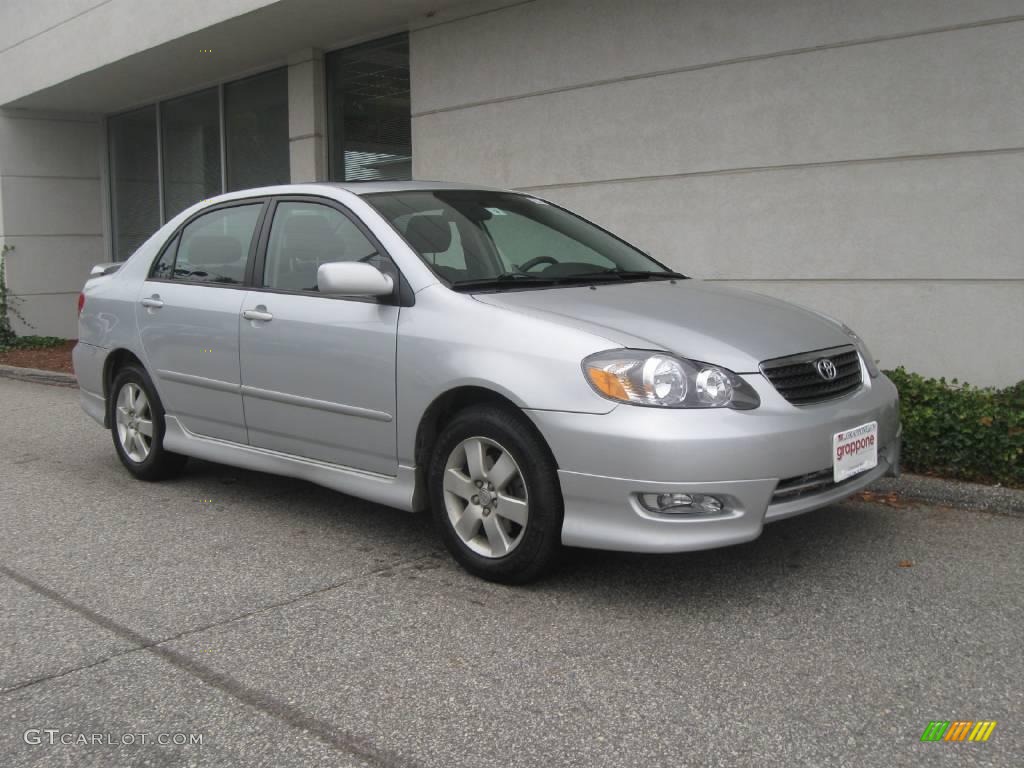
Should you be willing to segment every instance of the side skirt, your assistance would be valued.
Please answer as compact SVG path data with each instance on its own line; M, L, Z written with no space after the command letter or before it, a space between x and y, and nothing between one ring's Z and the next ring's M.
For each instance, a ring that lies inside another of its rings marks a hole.
M377 503L411 512L419 507L414 504L416 485L416 468L399 465L397 476L382 475L260 448L202 436L189 432L174 415L165 415L164 446L170 451L206 460L252 470L302 479L334 490Z

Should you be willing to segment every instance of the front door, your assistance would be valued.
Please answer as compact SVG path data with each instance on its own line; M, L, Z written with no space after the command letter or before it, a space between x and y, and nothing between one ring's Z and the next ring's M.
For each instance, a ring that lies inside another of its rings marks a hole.
M136 310L143 348L165 411L174 416L192 433L245 444L246 436L240 389L239 340L238 336L239 316L245 294L245 272L251 253L255 251L254 236L264 201L235 203L206 212L188 222L164 250L139 295Z
M284 198L276 203L254 277L254 289L244 295L240 333L242 398L250 445L390 476L397 474L395 366L399 307L384 299L329 297L317 293L317 270L321 263L340 261L366 261L397 276L392 263L347 210L327 200Z

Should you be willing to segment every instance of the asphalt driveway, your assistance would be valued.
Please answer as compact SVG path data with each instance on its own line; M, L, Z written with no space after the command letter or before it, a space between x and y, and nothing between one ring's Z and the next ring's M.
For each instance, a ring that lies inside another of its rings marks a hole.
M554 577L524 589L484 583L460 571L443 553L426 520L285 479L195 461L178 481L151 485L132 480L117 462L109 436L80 413L76 390L0 379L0 766L432 766L436 767L766 765L1019 765L1024 751L1024 518L935 507L899 507L853 502L770 526L756 543L714 552L658 557L571 551ZM919 743L929 720L998 720L988 743ZM200 735L203 744L172 743Z

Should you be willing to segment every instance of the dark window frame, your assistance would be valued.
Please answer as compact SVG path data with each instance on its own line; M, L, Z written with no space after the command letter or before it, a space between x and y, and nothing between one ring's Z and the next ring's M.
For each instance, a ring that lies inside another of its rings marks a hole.
M253 279L253 268L257 248L271 198L264 195L258 197L224 201L204 208L194 213L175 228L150 265L147 275L146 282L152 282L214 287L215 288L249 290ZM219 211L236 207L251 206L259 203L261 207L251 236L242 283L220 283L207 281L180 279L173 276L178 256L177 250L180 243L180 237L186 227L203 216ZM171 265L172 276L168 278L155 277L154 273L164 254L171 248L175 249Z
M259 224L260 232L257 250L252 266L249 290L264 293L302 296L317 299L348 301L404 306L411 306L415 303L413 292L397 263L375 235L358 216L342 203L332 198L307 194L285 194L272 196ZM263 285L267 249L274 217L278 204L283 202L304 202L323 205L336 210L350 220L360 232L393 266L396 276L394 288L390 295L376 297L325 295L314 291L281 289Z

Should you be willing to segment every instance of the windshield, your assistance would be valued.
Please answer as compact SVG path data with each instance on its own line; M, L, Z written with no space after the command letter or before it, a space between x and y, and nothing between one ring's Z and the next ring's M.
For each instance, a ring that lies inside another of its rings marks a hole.
M680 278L642 252L591 223L548 202L522 194L471 190L376 193L364 197L394 226L435 273L457 289L525 287L606 280L642 280Z

